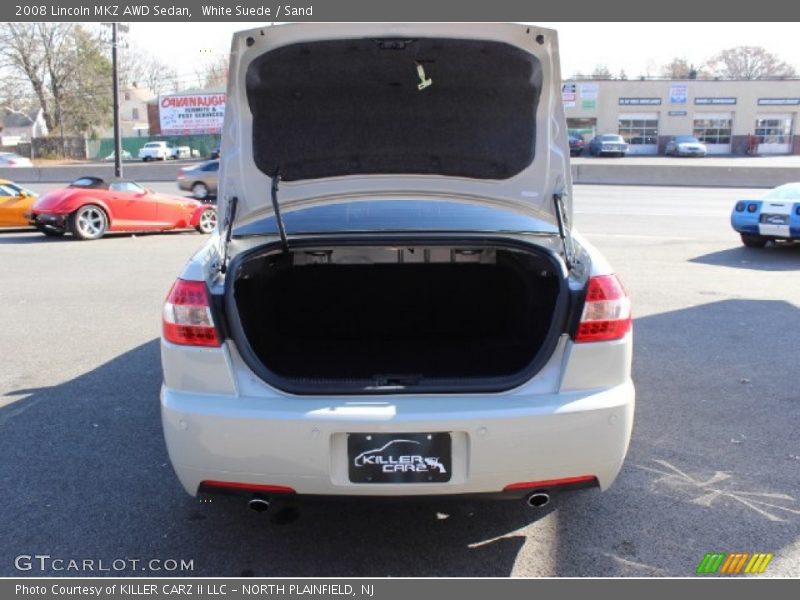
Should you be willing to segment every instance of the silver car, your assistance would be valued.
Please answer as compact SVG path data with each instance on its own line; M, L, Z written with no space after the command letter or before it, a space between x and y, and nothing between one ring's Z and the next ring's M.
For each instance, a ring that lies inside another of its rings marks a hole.
M186 191L190 191L195 198L204 201L217 197L218 182L219 160L209 160L187 167L181 168L178 173L177 182L179 189Z
M532 507L546 504L553 492L581 487L609 488L621 468L630 440L634 409L630 299L609 264L574 228L567 131L561 98L555 31L511 24L392 24L294 24L240 32L234 35L219 177L219 229L186 265L164 303L161 347L164 379L161 395L163 429L172 465L187 493L238 492L257 511L282 496L402 496L480 494L525 499Z

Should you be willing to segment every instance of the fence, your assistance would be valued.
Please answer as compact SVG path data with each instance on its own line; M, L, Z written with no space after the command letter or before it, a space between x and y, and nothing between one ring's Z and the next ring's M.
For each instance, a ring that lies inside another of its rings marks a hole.
M87 146L86 141L83 137L65 136L64 138L58 137L35 138L29 142L24 142L11 146L0 146L0 151L7 152L12 152L28 158L47 158L58 159L65 158L81 160L87 158Z
M208 157L213 149L219 145L221 136L210 134L203 135L155 136L127 137L122 139L122 156L126 156L126 151L133 159L137 158L139 150L147 143L151 141L165 141L176 146L187 146L192 150L192 154L196 154L200 157ZM87 157L96 160L102 160L113 158L114 146L114 138L103 138L87 141Z

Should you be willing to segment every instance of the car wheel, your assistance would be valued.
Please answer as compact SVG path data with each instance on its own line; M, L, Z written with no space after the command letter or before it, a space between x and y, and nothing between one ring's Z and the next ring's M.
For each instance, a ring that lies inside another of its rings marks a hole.
M746 247L753 248L763 248L766 244L768 240L763 236L751 234L741 233L741 238L742 242Z
M70 229L73 236L81 240L93 240L98 239L104 235L108 227L108 219L104 210L96 205L89 204L81 207L76 212L72 214L70 221Z
M216 226L217 219L216 210L212 208L208 208L201 213L199 223L196 228L199 233L208 234L212 232Z
M148 162L150 160L149 157L146 156L142 158L143 163L144 162Z
M196 182L192 187L192 194L196 199L203 200L207 199L209 196L209 188L205 184L201 182Z

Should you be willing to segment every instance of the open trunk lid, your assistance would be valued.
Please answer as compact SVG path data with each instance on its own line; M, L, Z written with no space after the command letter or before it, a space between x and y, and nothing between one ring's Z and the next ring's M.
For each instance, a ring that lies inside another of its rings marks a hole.
M571 218L569 152L560 88L561 83L557 37L553 30L515 24L292 24L237 32L233 38L221 157L219 213L229 217L225 234L271 215L278 204L282 213L325 203L409 199L452 201L486 204L521 212L540 221L540 231L569 237ZM271 193L280 179L277 202Z

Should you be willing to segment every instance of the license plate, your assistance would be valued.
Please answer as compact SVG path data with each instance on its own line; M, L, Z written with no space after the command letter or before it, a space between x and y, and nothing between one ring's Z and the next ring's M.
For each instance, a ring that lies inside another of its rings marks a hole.
M451 477L451 437L449 432L427 433L368 434L356 433L348 434L349 480L354 483L437 483L448 482Z
M763 214L762 213L760 221L762 223L774 225L784 225L788 224L789 220L789 215Z

